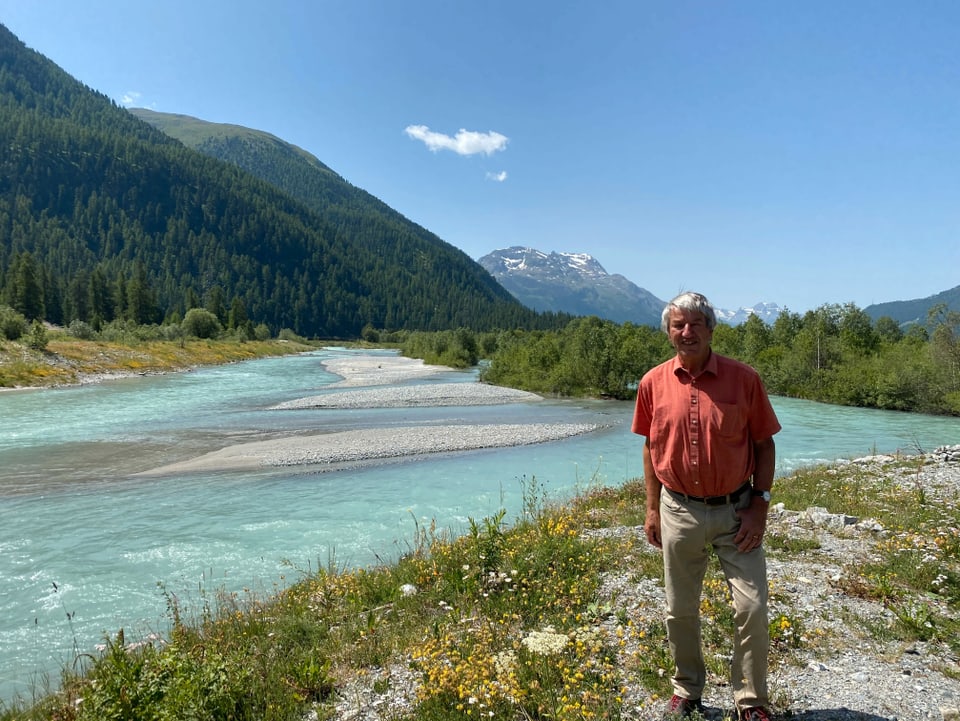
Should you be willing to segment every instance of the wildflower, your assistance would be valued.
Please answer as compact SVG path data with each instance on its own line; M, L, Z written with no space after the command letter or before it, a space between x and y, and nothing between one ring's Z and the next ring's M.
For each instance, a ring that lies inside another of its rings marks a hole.
M516 670L517 662L516 656L513 651L509 650L497 654L495 658L494 664L497 676L502 677L508 676Z
M552 626L548 626L542 631L531 631L522 641L524 646L533 653L544 656L557 654L563 651L569 642L567 635L556 633Z

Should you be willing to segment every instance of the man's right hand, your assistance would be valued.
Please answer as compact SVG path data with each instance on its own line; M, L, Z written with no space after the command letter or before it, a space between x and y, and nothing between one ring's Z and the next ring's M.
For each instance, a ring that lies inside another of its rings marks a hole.
M654 510L648 509L644 525L644 528L648 542L659 549L662 549L661 530L661 523L659 509Z

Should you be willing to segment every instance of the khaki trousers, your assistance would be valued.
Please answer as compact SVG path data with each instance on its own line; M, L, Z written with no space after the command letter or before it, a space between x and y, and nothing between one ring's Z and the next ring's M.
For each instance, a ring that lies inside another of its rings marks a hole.
M731 678L735 702L738 708L768 705L767 671L769 647L768 588L765 557L762 547L745 553L739 551L733 541L739 527L736 511L749 505L752 497L747 493L735 504L709 506L697 501L681 500L663 488L660 504L667 612L666 621L669 644L676 666L673 679L674 693L685 698L701 699L706 680L700 632L700 607L703 582L712 547L719 560L732 595L735 624Z

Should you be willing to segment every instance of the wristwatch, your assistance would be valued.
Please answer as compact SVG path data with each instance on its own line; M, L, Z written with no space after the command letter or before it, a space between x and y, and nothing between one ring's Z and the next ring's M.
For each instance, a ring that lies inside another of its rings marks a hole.
M772 496L770 490L764 490L752 489L752 495L756 497L762 497L763 500L768 503L771 501Z

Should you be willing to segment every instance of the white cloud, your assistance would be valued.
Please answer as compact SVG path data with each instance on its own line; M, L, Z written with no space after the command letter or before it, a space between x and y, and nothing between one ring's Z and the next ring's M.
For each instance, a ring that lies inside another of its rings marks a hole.
M134 91L126 91L120 99L120 104L124 106L130 106L134 105L138 102L141 97L141 93Z
M504 182L508 176L507 171L501 171L497 173L489 172L486 173L486 178L498 182Z
M428 149L434 152L441 150L450 150L460 155L491 154L495 152L504 150L508 142L508 138L502 134L492 131L485 133L460 129L454 137L448 135L431 131L427 125L410 125L405 130L406 134L411 138L422 141Z

